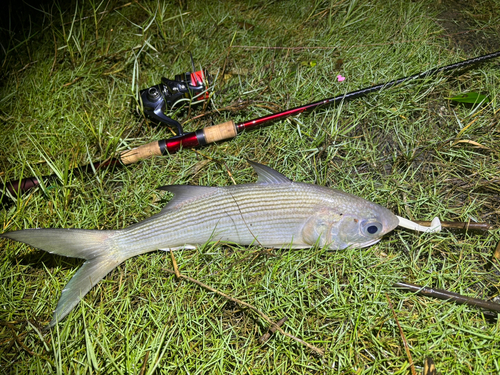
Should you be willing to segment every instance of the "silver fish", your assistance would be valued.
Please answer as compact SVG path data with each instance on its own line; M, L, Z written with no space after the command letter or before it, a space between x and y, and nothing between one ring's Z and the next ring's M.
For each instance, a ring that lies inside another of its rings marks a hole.
M399 223L398 217L385 208L356 196L340 191L316 185L294 182L271 168L254 162L249 162L259 175L256 183L219 187L171 185L159 188L175 194L170 202L157 214L141 222L120 230L48 229L29 229L5 233L0 236L22 242L49 252L70 257L82 258L87 260L63 290L49 327L53 326L60 321L78 304L82 297L108 273L128 258L160 249L169 250L193 248L211 241L219 241L244 245L256 244L265 247L279 248L284 247L297 249L318 246L336 250L349 247L360 248L372 245L379 241L383 235L393 230Z

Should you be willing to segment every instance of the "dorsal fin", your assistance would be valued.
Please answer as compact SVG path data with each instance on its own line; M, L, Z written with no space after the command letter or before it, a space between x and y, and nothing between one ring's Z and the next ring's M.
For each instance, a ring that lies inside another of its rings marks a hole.
M170 192L175 195L161 211L169 210L185 202L205 195L209 195L214 193L219 188L215 187L202 186L186 185L168 185L157 188L159 189Z
M269 167L255 162L248 159L248 163L253 167L255 171L258 175L257 183L264 184L275 184L288 183L293 182L282 174L273 169Z

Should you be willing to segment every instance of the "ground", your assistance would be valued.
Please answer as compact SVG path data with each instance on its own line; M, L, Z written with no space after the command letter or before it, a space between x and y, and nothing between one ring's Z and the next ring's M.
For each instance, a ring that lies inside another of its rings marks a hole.
M44 331L63 288L84 261L55 255L0 238L0 370L4 373L312 373L365 374L422 372L424 358L433 358L440 373L499 374L498 314L393 288L399 280L490 301L498 300L500 264L493 254L499 240L500 211L499 180L500 59L389 88L334 107L325 107L242 134L232 140L151 159L124 168L106 169L83 175L68 170L91 161L105 161L126 150L174 135L171 129L144 118L138 99L138 91L191 69L190 52L198 68L207 68L213 76L211 104L167 112L189 132L232 119L237 123L500 50L500 4L495 1L291 1L182 1L162 2L10 2L0 15L0 182L31 176L57 175L37 189L3 199L0 215L3 232L36 227L101 229L121 229L159 212L172 196L156 190L161 185L184 184L217 186L255 182L256 178L245 159L269 165L293 180L338 188L377 203L408 219L483 222L493 227L489 232L444 230L432 235L396 229L372 247L334 252L319 248L290 250L208 243L200 249L175 252L182 278L175 278L170 254L158 251L128 260L102 280L65 319L51 331ZM237 300L250 304L276 322L287 316L282 330L325 352L321 357L309 347L277 332L263 345L258 339L269 329L269 321ZM459 104L449 98L470 93L485 94L488 100L481 104ZM194 279L214 289L201 288Z

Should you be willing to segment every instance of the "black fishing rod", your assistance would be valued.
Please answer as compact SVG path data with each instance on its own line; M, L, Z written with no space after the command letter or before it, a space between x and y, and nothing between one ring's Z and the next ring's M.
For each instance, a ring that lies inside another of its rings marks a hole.
M370 93L389 88L402 83L424 78L440 73L456 70L486 61L500 56L500 51L492 53L455 63L391 81L301 106L236 124L232 120L192 132L183 132L182 127L172 119L164 120L165 101L166 95L171 95L176 90L180 90L184 87L182 83L172 88L170 80L164 80L163 85L158 85L141 91L141 98L145 106L144 112L158 121L176 125L178 129L178 135L170 138L151 142L133 149L122 152L118 157L102 162L97 162L81 167L77 167L71 171L78 174L85 173L111 166L125 166L151 157L172 154L183 148L193 148L236 137L239 133L276 121L311 110L321 106L335 104L365 96ZM8 182L2 189L2 204L8 200L7 191L13 195L20 194L41 184L35 176L14 181ZM191 73L191 84L199 84L198 78L202 76L200 72ZM41 176L41 180L47 181L55 179L57 175ZM203 96L206 92L199 91ZM190 79L186 73L186 80Z

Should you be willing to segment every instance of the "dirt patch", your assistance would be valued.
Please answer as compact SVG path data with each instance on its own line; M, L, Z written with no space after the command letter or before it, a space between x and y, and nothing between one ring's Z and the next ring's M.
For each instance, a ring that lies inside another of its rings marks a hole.
M500 26L498 22L489 22L492 20L500 17L498 9L498 5L495 5L496 0L485 1L465 0L444 0L434 3L439 12L437 19L438 23L445 31L443 37L448 38L451 47L461 49L467 53L472 54L477 51L485 52L492 52L500 49Z

